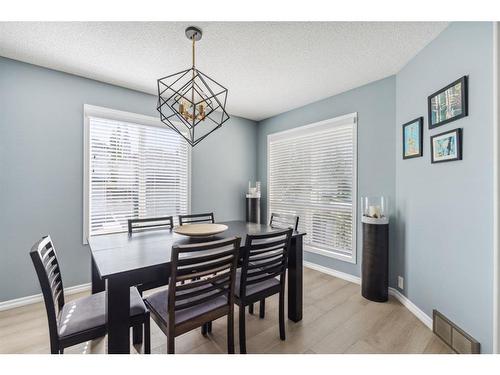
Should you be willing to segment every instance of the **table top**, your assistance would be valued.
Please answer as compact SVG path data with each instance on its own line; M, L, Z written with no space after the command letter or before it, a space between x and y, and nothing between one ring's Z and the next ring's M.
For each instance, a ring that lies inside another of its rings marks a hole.
M224 232L228 229L228 226L223 224L207 223L201 223L199 224L180 225L174 227L173 231L178 234L197 237L205 237L220 234Z
M93 236L88 239L89 245L93 259L101 277L105 279L111 276L125 272L170 263L172 244L182 244L200 242L200 239L194 239L177 234L170 230L159 229L135 233L129 237L127 233L121 233L105 235ZM228 230L218 235L210 237L214 240L237 236L241 238L241 246L244 246L246 234L263 234L278 230L264 224L249 223L242 221L229 221L220 223L228 226ZM294 231L291 237L304 236L305 232Z

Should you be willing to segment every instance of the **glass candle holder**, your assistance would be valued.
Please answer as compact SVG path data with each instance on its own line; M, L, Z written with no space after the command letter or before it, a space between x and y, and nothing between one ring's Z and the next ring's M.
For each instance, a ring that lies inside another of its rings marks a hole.
M361 212L362 218L375 219L383 219L385 222L388 218L388 201L387 197L383 196L373 196L369 197L361 197Z

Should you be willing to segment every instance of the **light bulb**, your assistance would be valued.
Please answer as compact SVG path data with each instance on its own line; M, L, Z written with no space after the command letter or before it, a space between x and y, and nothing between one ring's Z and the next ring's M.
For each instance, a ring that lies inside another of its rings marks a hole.
M204 101L198 105L198 119L203 120L204 120L206 116L205 111L205 107L206 109L207 105L205 101Z
M179 104L179 113L187 120L188 120L192 119L192 115L189 112L189 110L192 106L190 102L186 99L183 96Z

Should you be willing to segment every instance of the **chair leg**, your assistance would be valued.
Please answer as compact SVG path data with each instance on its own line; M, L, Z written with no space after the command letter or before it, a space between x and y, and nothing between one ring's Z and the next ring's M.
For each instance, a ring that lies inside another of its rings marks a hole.
M279 294L279 326L280 338L281 340L285 340L285 324L284 303L284 290L282 290Z
M141 344L143 341L143 329L142 324L140 325L133 326L133 343L134 345Z
M59 350L59 354L64 354L64 348L62 348Z
M233 354L235 353L234 344L234 311L227 315L227 340L228 354Z
M167 354L175 354L175 336L173 335L169 335L167 339Z
M212 331L212 321L211 321L207 323L207 333L211 333Z
M208 332L208 323L204 323L201 327L201 334L204 336L206 336Z
M243 305L239 306L239 336L240 354L246 354L246 345L245 314L245 307L246 306Z
M148 315L144 323L144 354L151 354L151 339L150 326L150 322L149 315Z
M60 354L60 349L61 349L58 341L53 339L51 336L50 341L50 350L51 354Z
M141 325L133 326L133 345L141 344L143 341L143 329L142 324L139 324ZM139 285L138 289L137 287L140 296L142 297L143 295L143 293Z
M259 312L259 316L262 320L265 316L265 299L261 299L263 300L260 300Z
M250 314L254 314L254 305L253 303L248 306L249 310L249 311Z

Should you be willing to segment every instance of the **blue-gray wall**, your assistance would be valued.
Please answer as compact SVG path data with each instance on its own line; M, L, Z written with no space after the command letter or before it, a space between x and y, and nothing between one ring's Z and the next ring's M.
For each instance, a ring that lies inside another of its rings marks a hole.
M217 221L227 220L245 220L245 194L248 188L248 180L255 181L256 177L256 162L257 128L255 122L245 119L232 117L224 126L198 144L194 149L192 159L192 212L210 212L215 210L215 217Z
M263 220L267 221L266 215L267 211L266 199L267 189L267 136L273 133L296 127L313 123L354 112L358 112L358 190L357 203L361 196L387 195L392 203L395 198L395 135L394 131L395 115L395 77L393 76L349 91L261 121L258 125L258 142L257 163L258 179L262 182L263 200ZM360 276L361 242L361 225L358 225L357 246L357 263L353 264L320 255L313 253L304 253L305 260L357 276Z
M397 236L397 246L391 253L391 285L396 286L397 274L405 277L405 295L430 317L435 307L481 342L483 352L492 352L493 222L493 143L492 92L493 88L492 43L492 23L453 23L415 57L397 74L396 83L397 103L396 146ZM427 96L464 75L469 75L469 116L434 129L428 130L427 109ZM430 164L430 136L458 127L463 128L463 160L439 164ZM424 116L424 157L402 161L401 152L401 125L419 116Z
M148 115L157 116L155 109L156 101L154 96L0 57L0 237L2 241L0 269L0 301L41 293L27 252L40 236L48 233L52 235L60 258L65 287L89 282L90 274L88 248L82 245L83 153L83 104L89 104ZM192 161L192 212L214 210L217 220L244 219L244 193L249 179L256 179L256 123L234 117L194 149Z

